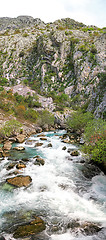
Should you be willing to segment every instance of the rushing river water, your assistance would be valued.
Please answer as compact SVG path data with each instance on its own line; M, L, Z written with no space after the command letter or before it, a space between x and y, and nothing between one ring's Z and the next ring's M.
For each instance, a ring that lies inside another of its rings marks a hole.
M68 148L75 149L78 147L70 144L63 143L59 137L61 135L66 131L58 131L56 134L52 132L45 133L47 140L45 141L40 141L36 134L29 138L30 142L26 142L18 145L25 146L23 153L17 151L10 159L6 158L0 162L0 233L8 240L14 239L10 233L9 235L7 230L13 220L16 221L17 213L24 213L33 212L44 219L46 223L46 228L45 233L40 233L42 234L37 238L43 240L106 240L105 223L106 225L106 210L105 206L106 202L106 177L103 173L95 170L92 173L92 166L79 162L83 158L81 154L77 157L72 157L72 160L67 160L70 155L67 151ZM32 176L32 184L27 188L15 188L6 189L6 185L3 184L6 178L15 171L15 166L12 170L7 170L7 166L16 159L21 159L23 158L29 158L29 160L26 164L26 168L22 169L20 174ZM88 222L95 223L103 227L102 230L96 233L86 235L80 228L78 233L78 228L71 229L69 226L74 220L81 223ZM34 164L35 160L33 156L38 155L45 160L45 165L39 166ZM38 148L34 147L36 141L43 142L43 145ZM52 147L47 147L48 142L52 144ZM61 149L66 145L66 151ZM91 170L91 176L89 175Z

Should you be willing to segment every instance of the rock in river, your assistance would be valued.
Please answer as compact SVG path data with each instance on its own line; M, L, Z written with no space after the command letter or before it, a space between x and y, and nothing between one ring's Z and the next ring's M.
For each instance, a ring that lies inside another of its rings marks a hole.
M21 225L17 226L17 227L14 232L13 237L16 238L20 238L36 234L43 231L43 229L44 231L46 227L44 221L39 217L35 217L33 220L27 223L25 223Z
M17 138L17 142L22 143L25 141L25 137L27 137L23 134L18 134L16 140Z
M12 146L12 143L11 142L7 140L4 144L3 149L4 150L10 150Z
M73 150L75 151L72 151L70 155L73 156L79 156L79 152L77 150Z
M25 150L25 147L21 146L17 146L17 147L12 148L19 151Z
M26 176L20 175L18 176L6 179L6 183L7 182L12 185L18 187L28 187L29 185L32 181L32 180L30 176Z

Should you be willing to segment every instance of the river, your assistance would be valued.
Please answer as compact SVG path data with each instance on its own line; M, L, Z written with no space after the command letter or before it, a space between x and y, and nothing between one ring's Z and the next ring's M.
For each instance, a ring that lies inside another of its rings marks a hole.
M12 234L8 233L8 229L15 220L16 222L20 213L22 214L27 213L27 216L33 213L43 218L46 223L46 230L38 236L37 240L106 240L106 229L105 231L106 223L106 176L100 171L89 164L80 161L85 157L80 153L78 157L73 157L69 160L70 155L67 151L70 147L72 149L77 149L77 146L71 144L63 143L59 137L65 133L64 129L56 132L45 132L47 140L43 141L39 140L41 138L36 135L32 135L29 139L29 142L27 141L22 144L17 144L25 147L23 153L17 151L17 155L13 153L12 157L6 158L0 162L0 230L0 234L4 236L6 240L12 240L14 239ZM9 175L14 176L15 167L7 171L7 167L10 163L23 158L28 158L29 160L26 164L26 168L22 169L20 174L32 176L32 184L27 188L13 188L7 189L6 187L5 180ZM82 227L85 222L100 225L102 231L91 233L90 231L87 235ZM35 165L35 155L38 155L44 159L45 163L43 166ZM43 145L35 148L35 144L38 140L43 143ZM75 227L76 225L72 228L72 223L78 223L80 227ZM48 142L52 144L52 147L47 147ZM61 149L66 145L66 150ZM27 237L27 239L36 239Z

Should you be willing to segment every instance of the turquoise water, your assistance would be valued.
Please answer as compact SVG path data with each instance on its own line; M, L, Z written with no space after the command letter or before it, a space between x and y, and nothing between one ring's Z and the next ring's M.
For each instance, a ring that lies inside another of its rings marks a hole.
M84 174L84 164L79 163L82 158L81 152L78 157L73 157L72 160L68 160L69 153L67 152L68 148L77 149L76 145L66 144L62 142L60 136L66 132L64 131L58 131L57 133L51 132L43 133L47 136L47 141L41 141L40 138L35 135L31 136L28 141L21 144L16 144L19 146L23 146L26 148L21 152L15 151L11 151L11 156L1 161L0 166L0 219L1 217L0 226L0 232L4 234L7 240L15 238L8 234L7 228L11 226L12 222L16 221L18 215L32 212L42 217L47 223L46 233L49 240L73 240L71 239L80 240L104 240L106 236L104 231L95 236L86 236L82 234L77 236L65 227L70 221L78 219L82 222L88 221L89 222L100 223L104 228L106 221L106 183L106 176L101 172L94 173L94 176L87 178ZM7 170L9 164L26 158L30 160L25 162L27 168L21 170L21 174L31 176L32 182L28 188L13 188L5 184L5 179L11 175L13 177L16 170L15 165L13 169ZM35 156L38 155L45 160L45 165L41 166L35 165ZM54 226L58 226L58 230L54 233L50 230ZM36 142L41 142L44 144L39 147L35 147ZM51 148L47 147L48 143L52 144ZM66 146L66 151L62 150L63 146ZM17 145L14 143L13 147Z

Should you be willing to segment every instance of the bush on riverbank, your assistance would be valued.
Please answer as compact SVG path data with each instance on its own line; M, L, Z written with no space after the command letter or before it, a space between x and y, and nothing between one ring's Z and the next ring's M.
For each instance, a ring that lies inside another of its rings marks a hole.
M73 112L69 118L68 117L67 124L68 128L71 128L75 131L80 130L81 132L83 128L84 129L87 124L87 122L89 122L92 118L93 120L93 116L90 112L82 113L82 111L80 110L78 111Z
M15 134L15 133L19 133L21 130L22 124L18 121L14 119L12 119L8 121L7 120L4 126L0 129L0 134L3 138L3 136L6 137L4 136L8 137Z
M89 154L92 160L94 161L101 162L105 162L106 156L106 123L104 120L100 119L95 119L93 115L90 112L82 113L80 109L79 111L73 112L70 117L67 121L67 124L68 128L74 129L72 130L76 132L79 131L81 135L83 131L83 136L85 143L82 149L85 152L83 153Z
M87 125L84 132L84 136L86 143L83 147L83 151L86 153L89 153L91 155L91 159L94 161L101 162L106 161L106 122L101 119L94 119L88 123L87 124Z

